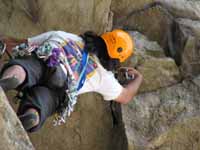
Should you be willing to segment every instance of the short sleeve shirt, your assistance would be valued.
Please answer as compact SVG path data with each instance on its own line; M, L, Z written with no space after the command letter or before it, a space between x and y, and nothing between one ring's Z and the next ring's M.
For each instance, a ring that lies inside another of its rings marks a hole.
M106 100L113 100L117 98L121 93L123 89L123 88L116 79L111 71L107 71L99 62L97 58L96 57L97 67L93 75L86 79L84 84L82 88L78 91L78 94L81 94L89 92L96 92L102 95L105 101ZM54 47L57 47L62 41L62 39L58 38L58 35L64 39L67 38L71 38L72 40L79 41L79 42L84 44L83 39L80 37L74 34L61 31L49 31L51 32L44 33L42 34L28 39L28 43L31 45L32 44L36 44L40 45L43 42L47 40L48 40L53 43L50 44Z
M105 101L106 100L113 100L117 98L121 93L123 89L123 88L119 83L114 76L114 74L110 71L105 70L101 64L97 63L98 65L98 66L93 76L86 80L83 86L79 91L78 93L80 94L88 92L96 92L102 95Z

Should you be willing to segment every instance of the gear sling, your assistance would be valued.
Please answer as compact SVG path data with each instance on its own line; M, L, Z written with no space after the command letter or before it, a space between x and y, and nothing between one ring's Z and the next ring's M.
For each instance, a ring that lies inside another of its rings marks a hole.
M57 48L52 48L49 43L47 39L42 45L32 45L28 46L28 43L25 47L23 43L15 47L12 54L14 54L12 58L17 57L21 57L25 55L31 55L32 52L36 53L37 57L44 60L47 64L49 66L53 67L57 65L60 65L63 71L66 75L68 79L67 84L68 89L66 89L67 98L68 102L67 106L60 111L57 115L54 120L54 125L59 125L63 123L65 123L67 117L69 117L74 108L74 106L77 102L78 90L80 90L84 83L87 75L92 72L93 72L95 68L94 66L95 62L90 58L88 52L83 49L85 48L81 48L76 42L71 40L72 39L65 39L65 42L61 47ZM72 61L73 62L74 59L76 59L77 63L73 69L71 62ZM74 72L78 72L79 75L78 78L74 76ZM57 61L53 63L52 64L52 60ZM56 54L55 56L55 52L57 52Z

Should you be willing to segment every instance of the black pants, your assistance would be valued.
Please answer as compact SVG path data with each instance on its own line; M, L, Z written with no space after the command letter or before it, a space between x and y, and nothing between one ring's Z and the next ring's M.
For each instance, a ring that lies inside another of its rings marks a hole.
M19 65L25 69L26 73L26 78L23 84L19 86L18 90L21 90L24 94L20 103L20 105L18 111L18 115L20 115L24 113L28 108L33 108L37 109L40 115L40 122L38 126L30 130L32 131L29 132L37 131L43 124L48 117L55 113L59 106L62 102L65 97L66 82L67 78L60 66L57 66L53 68L49 68L43 61L39 59L34 55L30 56L28 56L23 58L10 60L7 64L5 64L1 72L2 73L3 73L5 69L11 66L15 65Z

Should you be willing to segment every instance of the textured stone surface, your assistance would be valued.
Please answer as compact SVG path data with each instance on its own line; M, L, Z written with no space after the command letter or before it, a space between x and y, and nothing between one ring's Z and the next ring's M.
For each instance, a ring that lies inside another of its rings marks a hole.
M164 8L165 7L175 18L187 18L193 20L199 20L200 18L200 3L199 1L191 0L177 0L179 1L175 0L155 0L156 2L160 2Z
M183 75L184 76L186 77L190 76L195 76L199 74L200 72L200 67L199 69L200 63L200 41L199 43L200 35L200 21L194 21L190 19L177 19L176 23L177 29L177 30L173 35L174 38L172 39L178 39L173 41L175 42L171 42L173 46L171 49L171 53L174 57L177 63L180 64L180 68Z
M77 33L81 33L86 31L91 30L101 33L107 29L111 28L112 18L112 13L110 13L110 6L111 0L89 0L85 1L79 0L75 1L63 0L56 0L58 1L50 0L46 1L40 0L28 0L30 1L22 0L0 0L0 15L1 13L0 20L1 20L0 27L0 33L20 38L22 38L37 34L43 32L51 30L64 30L70 32Z
M121 124L117 124L114 122L110 107L110 103L102 100L100 96L91 93L87 94L81 96L76 107L75 111L69 119L66 124L57 127L53 127L52 122L53 117L47 121L41 130L36 133L30 134L31 141L37 150L56 150L54 149L63 150L67 150L65 149L74 150L116 150L126 150L126 144L125 135L122 129L123 129Z
M130 104L122 106L123 119L125 123L125 127L128 140L129 150L137 150L141 149L145 150L151 147L153 150L160 149L181 150L181 148L190 150L194 150L190 145L199 146L199 120L198 116L200 115L200 102L199 98L200 84L200 76L192 80L189 80L171 87L166 88L153 92L142 94L136 97ZM167 148L163 148L162 145L166 147ZM192 121L195 124L191 124ZM193 117L197 117L196 119ZM181 139L178 138L181 137Z
M200 146L200 139L199 141L200 134L199 125L200 127L200 122L199 117L195 117L186 120L180 123L173 127L167 132L163 134L152 142L152 144L148 146L153 150L189 150L198 150Z
M141 13L136 13L131 16L128 15L134 10L138 10L149 4L153 3L150 1L139 1L141 2L133 6L132 3L136 4L134 0L130 0L125 2L121 5L117 5L118 2L113 1L111 7L114 13L114 27L124 27L130 29L138 30L147 35L152 39L157 40L162 46L165 50L167 55L174 58L176 62L180 67L182 76L186 77L191 76L197 75L200 73L199 64L200 66L199 40L200 34L199 30L200 26L200 1L190 0L155 0L154 2L160 3L156 7L146 10ZM125 10L124 7L128 7ZM127 18L125 17L130 16Z
M1 137L0 144L0 149L3 150L34 150L34 149L26 133L18 119L15 113L12 109L8 102L7 98L4 93L0 86L0 133Z
M171 22L160 7L155 7L151 9L149 9L141 13L133 15L127 18L126 17L133 11L145 7L143 6L150 3L154 1L152 0L139 0L141 1L135 0L125 0L127 1L121 0L116 1L112 1L111 9L114 13L114 28L122 27L131 30L135 30L139 31L143 33L152 39L160 42L161 43L165 41L165 39L164 35L168 28L168 24Z
M162 0L154 0L156 1L148 0L144 0L137 2L134 0L128 0L124 2L120 1L113 1L111 6L113 6L111 8L114 13L114 27L120 27L137 30L147 35L152 39L158 41L163 45L169 44L167 39L169 35L169 34L173 34L174 30L177 28L173 28L172 25L175 20L179 18L181 18L199 21L200 15L200 2L197 0ZM138 10L142 8L146 5L153 3L151 2L156 2L160 4L155 7L146 10L140 13L134 13L133 15L129 16L133 11ZM173 33L168 33L171 32Z
M110 107L110 103L103 101L101 97L95 94L86 94L80 97L76 110L66 124L60 127L52 127L52 117L47 122L43 128L37 133L30 134L31 141L37 150L52 150L56 149L63 150L67 149L76 150L134 150L198 150L200 146L199 143L199 127L200 123L199 116L199 94L200 76L192 80L186 80L182 83L177 84L182 76L197 76L199 73L199 25L199 1L189 0L156 0L163 6L150 9L137 15L134 15L120 24L120 21L134 9L142 8L144 4L152 2L152 0L111 0L100 0L74 1L64 0L50 1L36 0L0 0L0 34L5 34L20 38L26 37L50 30L63 30L76 33L80 33L89 30L93 30L99 33L112 28L112 10L114 14L114 26L137 30L147 35L153 39L159 41L180 66L182 75L180 75L179 69L173 60L165 56L163 50L156 42L150 41L142 35L133 33L136 44L136 51L135 56L130 59L126 65L137 67L144 77L144 81L140 90L143 94L136 97L130 104L122 106L122 112L123 122L120 121L120 107L114 107L115 111L114 118ZM9 149L8 146L13 146L3 137L0 149ZM12 134L14 139L18 139L22 137L17 135L13 130L0 130L4 133ZM162 7L166 8L175 19L171 20ZM1 115L7 114L1 108ZM9 126L17 124L14 122L10 122ZM125 132L123 128L123 123L125 126ZM10 118L9 113L6 118ZM0 126L5 124L0 122ZM24 144L19 145L24 147Z
M155 41L150 41L144 36L137 32L130 32L133 37L134 37L135 45L136 48L135 55L126 62L125 66L128 66L135 67L143 74L144 78L144 80L140 89L140 92L146 92L150 91L169 86L175 84L179 82L181 78L179 70L174 60L170 58L165 56L164 51Z

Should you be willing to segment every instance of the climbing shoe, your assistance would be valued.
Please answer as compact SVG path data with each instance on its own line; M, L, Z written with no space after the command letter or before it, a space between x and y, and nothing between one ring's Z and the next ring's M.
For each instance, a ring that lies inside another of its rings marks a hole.
M28 131L34 127L36 127L37 126L39 121L38 122L39 118L39 114L36 110L36 112L28 112L30 111L26 112L25 114L19 116L19 118L25 130Z
M14 77L3 78L5 79L0 79L0 85L3 89L5 92L9 90L15 89L20 83L20 82L17 78L13 76Z
M3 43L3 41L0 41L0 57L3 55L6 49L6 45L7 44Z

